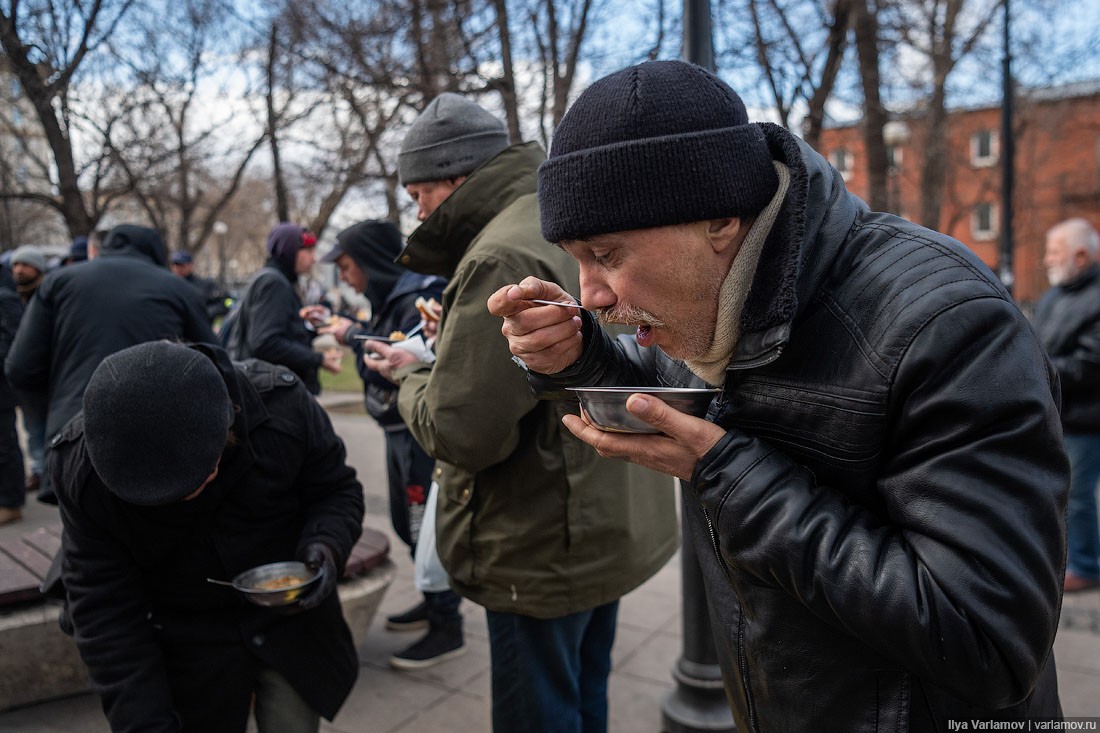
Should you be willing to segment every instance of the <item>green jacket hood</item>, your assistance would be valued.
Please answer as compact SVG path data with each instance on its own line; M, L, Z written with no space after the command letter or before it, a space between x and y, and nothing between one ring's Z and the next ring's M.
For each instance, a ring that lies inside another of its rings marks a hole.
M407 244L398 261L402 266L419 273L452 278L457 266L473 240L491 220L521 196L535 192L537 187L536 169L547 157L539 143L529 142L511 146L500 153L472 174L408 237Z

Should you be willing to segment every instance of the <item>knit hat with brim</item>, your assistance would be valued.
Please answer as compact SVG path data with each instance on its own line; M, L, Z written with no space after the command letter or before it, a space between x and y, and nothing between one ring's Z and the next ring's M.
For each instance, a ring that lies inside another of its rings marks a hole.
M85 441L92 466L112 494L129 503L145 506L161 505L179 501L196 491L213 471L225 447L234 410L223 377L209 357L182 344L158 341L127 348L106 358L94 371L83 398L83 418Z
M443 93L434 99L414 121L402 142L398 158L399 181L402 186L421 182L445 180L468 175L506 148L509 144L507 131L499 119L475 103L455 93Z
M578 97L556 130L549 157L537 170L542 236L549 242L579 240L600 234L715 219L756 215L769 203L779 184L762 128L748 122L745 104L729 86L703 68L680 61L654 61L630 67L596 81Z

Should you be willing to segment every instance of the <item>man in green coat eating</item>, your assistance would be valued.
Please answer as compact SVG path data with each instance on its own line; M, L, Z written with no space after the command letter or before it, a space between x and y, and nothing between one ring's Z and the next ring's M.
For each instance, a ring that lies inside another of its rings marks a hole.
M619 599L660 569L677 548L675 496L669 479L625 462L604 460L564 429L562 417L579 412L575 401L536 401L521 370L513 363L498 320L486 311L486 300L494 291L531 273L579 288L576 261L540 237L535 171L546 155L536 143L510 145L502 122L462 96L447 93L435 98L414 122L402 144L398 166L402 185L418 206L421 225L411 235L400 262L413 271L447 277L434 365L404 364L406 352L371 343L385 358L373 364L400 383L399 408L415 439L437 460L438 503L436 519L438 552L457 592L486 608L492 660L492 718L495 733L548 730L602 732L607 724L607 686Z

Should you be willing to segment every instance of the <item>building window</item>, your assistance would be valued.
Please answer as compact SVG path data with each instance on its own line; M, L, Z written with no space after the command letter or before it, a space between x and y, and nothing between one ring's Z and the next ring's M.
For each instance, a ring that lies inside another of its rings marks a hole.
M971 233L974 241L986 241L996 238L997 208L995 204L987 203L979 203L974 208L971 215Z
M970 152L971 164L976 167L987 167L996 164L998 155L998 139L996 133L991 130L981 130L971 135L970 142Z
M17 127L22 125L23 121L23 117L22 112L19 107L13 106L11 109L11 121L13 125Z
M22 91L20 83L18 79L13 76L10 81L10 95L13 100L20 98Z
M829 158L830 162L836 170L840 173L843 180L847 181L851 175L853 160L852 152L844 148L839 148L831 152Z

